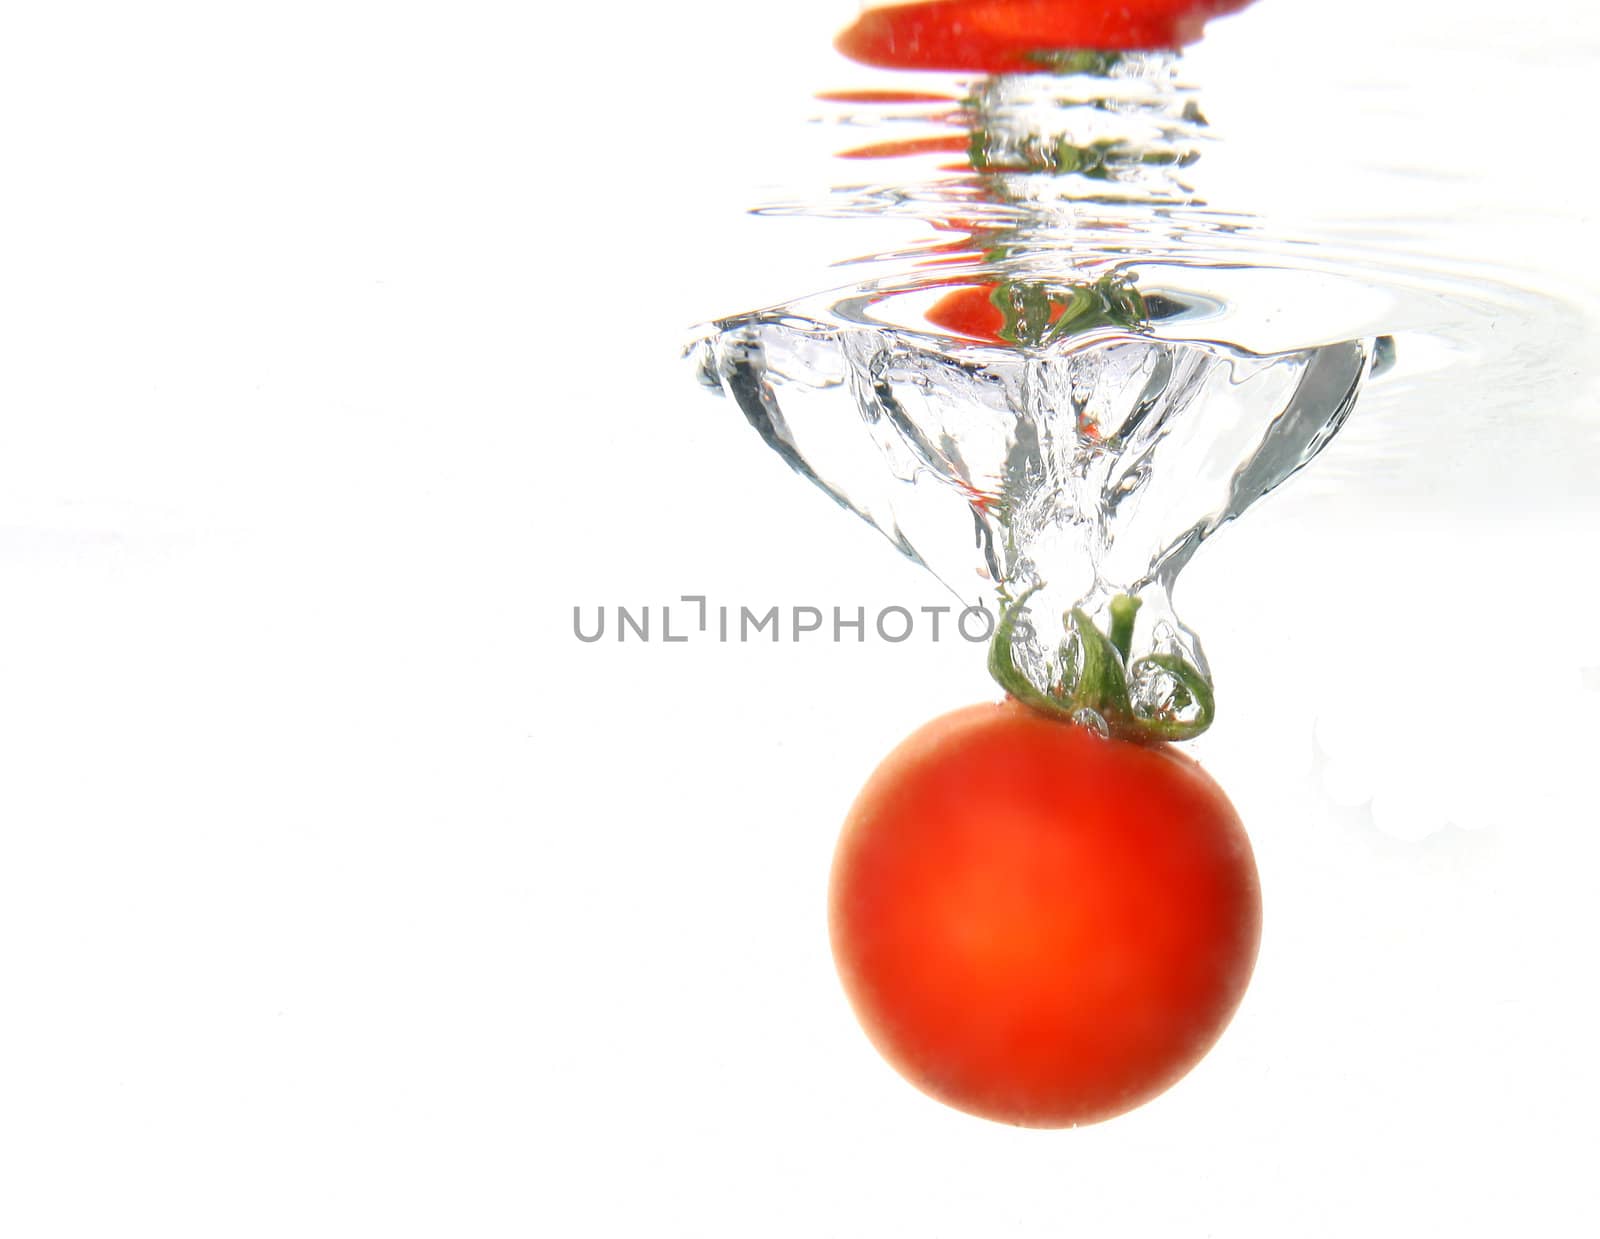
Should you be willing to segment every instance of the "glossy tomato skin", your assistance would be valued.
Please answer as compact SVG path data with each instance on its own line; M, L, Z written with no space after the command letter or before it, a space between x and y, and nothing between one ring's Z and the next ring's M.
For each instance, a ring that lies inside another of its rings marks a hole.
M913 734L880 765L851 809L836 851L830 885L830 928L834 955L845 990L868 1035L886 1059L922 1091L954 1107L996 1121L1031 1127L1067 1127L1110 1118L1147 1101L1180 1079L1216 1041L1243 996L1256 957L1261 925L1260 885L1248 840L1229 800L1195 762L1170 747L1108 740L1084 728L1044 716L1009 700L946 714Z
M885 68L1006 73L1038 72L1048 63L1049 53L1083 49L1114 51L1179 49L1201 39L1207 19L1244 8L1253 0L917 0L911 3L866 8L835 40L837 51L857 62Z
M957 288L945 294L928 309L925 316L930 324L960 335L990 343L1002 343L1001 331L1005 328L1005 316L993 301L994 284L980 284Z

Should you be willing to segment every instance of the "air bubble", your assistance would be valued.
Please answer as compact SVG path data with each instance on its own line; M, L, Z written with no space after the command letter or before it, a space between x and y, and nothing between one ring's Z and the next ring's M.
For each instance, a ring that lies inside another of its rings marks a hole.
M1196 722L1203 714L1203 706L1180 678L1167 668L1149 660L1138 660L1130 670L1129 681L1130 703L1135 714L1142 718L1184 723Z
M1091 729L1104 738L1109 738L1111 734L1111 729L1106 719L1094 709L1085 706L1075 709L1071 716L1072 720L1079 725Z

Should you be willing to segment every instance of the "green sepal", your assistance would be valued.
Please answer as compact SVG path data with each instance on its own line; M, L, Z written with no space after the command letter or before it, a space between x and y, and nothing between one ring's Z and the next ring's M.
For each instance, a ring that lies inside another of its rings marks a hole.
M1139 715L1137 720L1140 731L1156 739L1167 741L1190 740L1210 728L1215 716L1214 690L1209 680L1192 664L1176 654L1151 654L1136 660L1130 669L1130 676L1136 675L1144 665L1153 665L1169 672L1197 708L1196 716L1190 721Z
M1041 689L1016 665L1013 647L1018 619L1029 598L1043 586L1035 583L1003 610L996 624L987 661L991 675L1007 693L1025 705L1053 717L1081 721L1080 712L1091 712L1102 721L1112 738L1149 743L1190 740L1205 731L1215 719L1215 700L1211 682L1199 669L1178 654L1150 654L1128 663L1134 624L1141 600L1129 595L1119 595L1110 602L1111 634L1103 633L1082 608L1072 608L1064 618L1077 640L1076 661L1070 655L1071 641L1063 644L1057 681L1049 690ZM1189 719L1136 713L1131 702L1130 683L1147 667L1160 668L1175 679L1180 707L1195 706L1195 717Z

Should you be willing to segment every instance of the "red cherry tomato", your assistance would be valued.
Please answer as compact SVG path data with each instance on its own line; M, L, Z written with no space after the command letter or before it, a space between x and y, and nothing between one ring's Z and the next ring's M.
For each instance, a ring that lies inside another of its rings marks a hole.
M991 343L1002 343L1001 332L1005 325L1004 315L991 298L996 285L987 283L960 287L944 295L925 312L928 323L959 335Z
M1084 50L1115 51L1176 49L1200 39L1206 19L1245 7L1252 0L925 0L921 2L866 10L834 40L836 48L850 59L878 67L995 73L1037 72L1046 68L1051 53Z
M1261 917L1258 877L1248 840L1228 799L1195 762L1170 747L1108 740L1077 725L1044 716L1009 700L955 711L918 730L881 764L849 813L835 856L830 889L830 926L834 955L845 990L868 1035L886 1059L917 1087L953 1107L993 1120L1030 1127L1063 1127L1103 1120L1146 1102L1180 1079L1216 1041L1243 995L1256 958Z

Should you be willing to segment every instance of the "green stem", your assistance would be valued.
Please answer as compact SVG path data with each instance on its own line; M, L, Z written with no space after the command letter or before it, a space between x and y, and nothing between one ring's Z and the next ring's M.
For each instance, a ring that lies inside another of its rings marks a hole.
M1004 609L997 622L995 632L991 640L988 663L990 674L1008 694L1024 704L1046 713L1060 713L1060 703L1041 691L1016 665L1012 651L1016 621L1031 595L1042 587L1042 582L1029 587L1009 606Z
M1111 622L1109 636L1110 642L1116 648L1125 664L1131 655L1131 644L1136 614L1142 603L1142 599L1126 594L1118 594L1110 604Z
M1127 687L1127 677L1123 660L1111 641L1094 624L1087 614L1079 608L1072 608L1069 621L1078 634L1081 656L1081 672L1071 694L1072 709L1089 709L1098 714L1115 728L1114 719L1131 716Z
M1133 675L1146 665L1158 666L1171 674L1196 708L1195 717L1187 722L1174 718L1145 717L1140 720L1144 730L1153 737L1165 741L1180 741L1194 738L1209 728L1215 717L1214 691L1208 679L1191 664L1179 656L1170 654L1152 654L1137 660L1129 671Z
M1180 655L1157 653L1129 662L1135 621L1141 600L1129 595L1118 595L1111 601L1109 634L1101 631L1082 608L1072 608L1065 618L1078 643L1077 673L1073 684L1059 683L1042 690L1017 666L1013 649L1018 620L1030 597L1043 586L1034 584L1004 609L997 623L989 654L989 671L1004 690L1023 704L1053 717L1070 718L1089 710L1103 720L1113 737L1149 743L1190 740L1211 726L1215 712L1214 690L1206 676ZM1129 684L1152 666L1169 675L1175 683L1170 705L1158 714L1142 714L1133 709ZM1177 717L1192 710L1193 718Z

